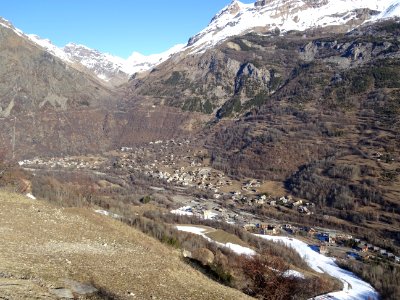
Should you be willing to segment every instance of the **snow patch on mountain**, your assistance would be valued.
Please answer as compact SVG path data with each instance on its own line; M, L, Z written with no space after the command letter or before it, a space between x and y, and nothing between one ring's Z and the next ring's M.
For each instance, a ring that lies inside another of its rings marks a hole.
M373 19L373 14L378 14L386 11L384 17L400 16L398 0L393 2L393 0L259 0L252 4L244 4L239 1L234 0L214 17L205 29L190 39L187 46L192 48L192 52L202 52L209 48L230 37L253 31L256 28L262 28L266 31L278 30L282 33L292 30L305 30L311 28L323 27L331 25L342 25L354 20L359 19L362 11L367 9L372 12L368 19Z
M52 44L52 42L48 39L43 39L38 36L34 34L27 34L26 36L33 42L38 45L45 49L50 53L66 62L71 63L72 63L72 61L69 57L63 50Z

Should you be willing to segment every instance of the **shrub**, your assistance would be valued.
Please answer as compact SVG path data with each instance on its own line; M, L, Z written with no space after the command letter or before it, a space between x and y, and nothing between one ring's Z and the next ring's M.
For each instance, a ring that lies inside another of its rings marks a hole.
M148 195L144 196L141 200L140 199L141 203L146 204L148 203L152 200L151 196Z

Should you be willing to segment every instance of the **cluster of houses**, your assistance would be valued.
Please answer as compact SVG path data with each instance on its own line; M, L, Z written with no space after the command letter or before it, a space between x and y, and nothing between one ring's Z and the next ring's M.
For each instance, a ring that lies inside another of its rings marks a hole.
M271 206L276 207L280 206L292 209L296 209L299 213L309 215L313 214L313 209L314 211L315 204L308 202L306 202L300 199L295 199L291 196L275 197L267 196L264 194L253 196L244 196L239 198L243 205L246 201L249 206L260 205L264 205L266 204ZM232 198L232 199L237 201L240 194L235 193Z
M275 199L268 202L271 206L283 206L288 208L295 209L300 213L304 214L309 215L313 213L312 210L315 206L315 204L314 203L306 202L302 200L297 200L292 197L290 195L286 197L285 196L278 198L280 199Z
M182 187L194 187L203 191L210 192L215 200L223 199L226 201L232 201L237 204L251 206L269 205L275 207L282 206L288 208L297 210L301 214L309 215L313 213L315 204L287 196L275 198L258 192L262 182L255 179L249 179L241 183L241 187L227 192L222 192L224 187L232 186L233 182L224 173L205 166L193 150L189 148L190 141L186 140L178 141L170 140L168 141L156 141L150 143L151 147L137 148L133 151L128 147L120 148L124 153L119 162L121 167L139 172L143 175L163 181L166 183ZM180 146L183 151L178 151L170 152L170 143ZM160 159L160 152L163 156Z
M261 182L259 180L251 179L246 181L245 181L242 186L242 190L249 192L255 192L257 191L255 190L261 186Z
M257 223L255 224L247 224L243 226L244 229L249 232L257 234L266 235L276 235L281 233L282 227L282 226L274 224L264 223Z
M179 140L171 139L172 140L167 140L165 141L161 140L157 140L153 142L149 142L149 145L159 145L164 144L165 146L166 147L172 145L174 145L181 146L185 144L188 145L192 142L188 139Z
M184 205L176 209L169 211L173 214L180 215L186 215L208 220L216 220L232 224L236 224L241 225L249 222L248 219L254 216L250 215L246 215L246 213L236 213L227 208L224 208L217 204L211 202L206 199L198 199L185 203L181 203Z
M205 166L203 162L189 146L190 140L171 140L165 141L159 140L142 147L122 147L117 159L107 165L107 158L87 157L69 157L44 159L38 158L23 160L19 162L20 166L26 168L50 168L89 169L93 170L110 169L116 165L130 171L134 170L143 175L163 181L180 187L192 187L212 193L214 199L205 199L182 207L171 212L178 214L192 215L206 219L213 219L241 225L249 232L260 234L275 235L285 232L289 234L302 234L319 241L319 253L327 254L330 246L342 247L344 241L351 241L355 246L348 256L351 259L358 259L362 257L374 256L400 263L400 257L386 250L346 234L318 231L310 227L298 227L288 224L283 225L264 223L254 221L254 216L248 215L244 212L238 213L222 207L215 200L231 201L239 205L256 206L268 205L274 207L283 207L295 210L301 214L310 215L314 212L315 204L289 196L273 197L258 193L262 182L252 179L243 182L240 187L229 192L222 192L224 187L233 186L233 182L224 173ZM378 152L371 155L377 159L381 159L384 155Z
M356 259L369 258L372 256L376 256L394 261L392 262L400 263L400 258L392 253L386 250L356 238L351 235L339 232L329 232L321 230L317 230L312 227L299 227L289 224L280 225L267 223L250 223L243 226L244 229L252 233L270 235L278 235L284 232L291 235L301 235L318 240L318 244L314 246L315 250L322 254L327 255L330 251L330 247L344 247L346 241L356 245L352 248L356 252L350 251L347 252L348 259Z
M176 185L194 187L198 188L198 189L210 191L214 193L214 197L217 199L221 196L220 191L220 187L233 184L230 180L226 180L225 176L220 172L215 171L210 168L199 167L188 166L190 167L181 167L176 169L172 172L158 170L156 166L154 171L151 167L147 170L143 170L143 174L155 178L166 181L168 183L172 183Z
M359 254L357 252L362 253L365 258L369 258L373 255L378 256L389 259L397 263L400 263L400 258L392 253L391 253L386 250L356 238L353 238L353 236L348 234L337 232L332 232L318 231L311 227L296 227L292 225L287 224L282 226L282 229L291 234L296 234L300 232L305 232L309 238L310 237L317 239L319 242L319 253L326 255L329 251L329 247L335 246L338 247L342 247L346 241L350 243L355 245L353 248L356 252L348 252L347 258L352 259L361 259L362 256Z
M47 159L41 158L35 158L30 160L26 159L18 162L19 165L24 168L51 168L55 169L59 168L80 169L84 169L99 170L104 163L103 159L96 158L83 160L79 157L63 157L61 158L51 158Z
M399 257L388 251L379 247L366 242L359 239L355 239L353 240L357 243L356 250L360 251L364 253L372 254L385 258L395 261L396 263L400 263L400 257Z

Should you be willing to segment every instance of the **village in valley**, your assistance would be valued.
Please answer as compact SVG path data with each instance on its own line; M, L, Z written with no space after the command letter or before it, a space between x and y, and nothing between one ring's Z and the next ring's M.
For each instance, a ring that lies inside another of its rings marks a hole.
M175 208L169 211L174 214L190 216L235 224L254 234L269 235L283 235L303 240L313 249L319 253L343 259L358 260L382 259L400 263L400 258L388 251L345 233L324 228L303 226L285 223L272 218L266 218L256 214L257 208L265 208L274 210L285 211L305 216L314 214L315 204L287 194L283 188L271 187L271 182L264 182L251 178L240 180L231 178L219 170L212 168L206 149L195 147L189 139L173 140L164 141L160 140L138 147L123 147L100 156L72 156L57 158L38 158L22 160L18 164L23 168L36 172L43 170L82 170L100 175L115 174L121 178L143 178L149 181L149 189L157 193L166 192L173 201Z

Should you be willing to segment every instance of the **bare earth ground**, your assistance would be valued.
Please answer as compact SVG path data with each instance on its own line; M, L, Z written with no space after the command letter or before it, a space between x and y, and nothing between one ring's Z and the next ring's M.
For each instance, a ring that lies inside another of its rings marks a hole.
M103 288L122 299L251 299L241 293L216 283L190 267L181 260L179 251L166 246L134 229L118 221L95 213L90 209L66 209L55 207L45 202L29 200L22 196L0 191L0 299L58 299L51 291L52 288L68 288L68 280Z

